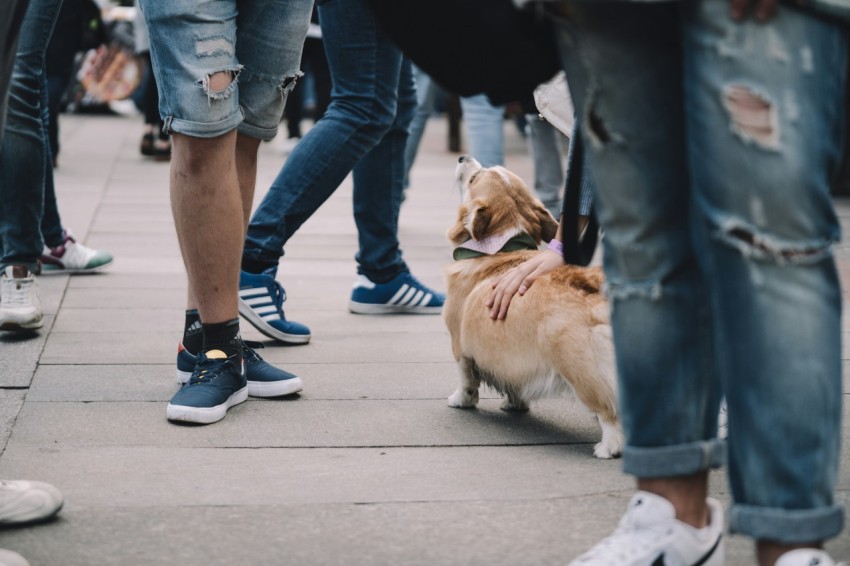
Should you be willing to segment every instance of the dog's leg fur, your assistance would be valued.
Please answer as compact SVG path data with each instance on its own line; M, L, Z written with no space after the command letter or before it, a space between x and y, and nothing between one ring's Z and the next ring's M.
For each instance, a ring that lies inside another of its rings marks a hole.
M594 312L594 318L603 323L593 327L591 343L595 359L599 373L610 386L609 398L594 407L602 432L602 440L594 446L594 454L597 458L606 459L618 457L622 452L625 442L617 412L616 392L617 386L615 361L611 328L607 321L607 309L596 308ZM604 315L601 321L600 313Z
M461 383L459 387L448 399L448 405L457 408L475 408L479 400L479 393L480 379L475 373L474 364L466 358L461 357L458 362L458 366L461 376Z

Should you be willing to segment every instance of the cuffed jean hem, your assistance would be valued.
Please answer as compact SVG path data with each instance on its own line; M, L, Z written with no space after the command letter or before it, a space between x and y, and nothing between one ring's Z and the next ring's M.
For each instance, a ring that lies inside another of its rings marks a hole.
M747 535L757 540L768 540L786 544L793 544L819 542L835 537L842 531L844 522L844 506L838 505L814 509L793 509L771 508L740 504L733 504L730 513L730 531Z
M374 283L381 284L389 282L402 273L411 271L403 261L402 263L391 268L379 270L372 270L366 269L359 265L358 265L357 273L364 276Z
M238 110L223 120L211 123L195 122L180 119L173 116L166 116L164 119L164 129L167 134L176 133L192 137L203 138L215 138L226 134L240 126L244 119L241 110Z
M244 248L242 256L243 265L246 261L251 263L267 265L268 266L277 266L282 258L282 254L270 254L264 251L250 250Z
M725 444L716 439L701 441L678 445L646 448L626 446L623 453L623 465L625 473L641 478L657 478L689 475L712 468L718 468L724 466L726 459L726 453Z
M269 128L265 128L249 124L243 120L238 126L238 133L263 141L270 141L275 138L278 132L278 127Z

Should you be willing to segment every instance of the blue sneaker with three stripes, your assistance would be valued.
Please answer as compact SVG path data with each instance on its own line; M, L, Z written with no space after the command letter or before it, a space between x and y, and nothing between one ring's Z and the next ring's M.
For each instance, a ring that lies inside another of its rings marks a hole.
M296 322L286 320L283 309L283 304L286 299L286 294L282 286L276 279L276 269L272 268L258 274L254 274L244 271L240 271L239 294L239 313L259 331L269 337L288 344L304 344L310 341L311 335L310 329L306 325Z
M420 282L408 272L404 271L388 282L380 284L373 282L363 275L359 276L353 287L349 308L352 313L363 314L440 314L445 300L444 295L429 288Z

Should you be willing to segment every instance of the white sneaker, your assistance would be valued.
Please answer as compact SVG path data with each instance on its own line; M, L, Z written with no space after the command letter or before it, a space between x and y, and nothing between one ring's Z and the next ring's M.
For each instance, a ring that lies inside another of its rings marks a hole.
M0 330L16 331L37 329L43 327L43 314L37 290L37 283L32 273L24 266L15 265L7 267L0 276Z
M725 553L723 534L724 525L722 504L712 498L707 500L710 510L710 524L701 530L676 520L674 507L668 500L655 494L639 491L631 499L628 510L613 533L587 552L573 561L571 565L628 566L692 566L698 564L704 566L723 566Z
M58 513L64 502L61 492L51 484L35 481L17 480L19 481L0 481L0 525L14 525L44 520L52 517Z
M111 253L101 250L95 250L77 242L69 231L63 231L63 244L54 248L45 247L40 259L42 263L42 275L46 275L62 273L88 273L97 271L110 264L114 260Z
M29 562L22 556L16 552L6 549L0 549L0 566L29 566Z
M817 549L798 549L783 554L775 564L775 566L847 566L845 562L837 563L824 551Z

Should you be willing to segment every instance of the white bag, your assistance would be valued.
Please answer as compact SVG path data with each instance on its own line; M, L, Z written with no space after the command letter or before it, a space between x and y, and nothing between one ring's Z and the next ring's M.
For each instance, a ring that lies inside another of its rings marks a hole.
M571 137L575 118L575 113L565 74L562 70L551 80L538 86L533 93L536 107L543 118L567 137Z

